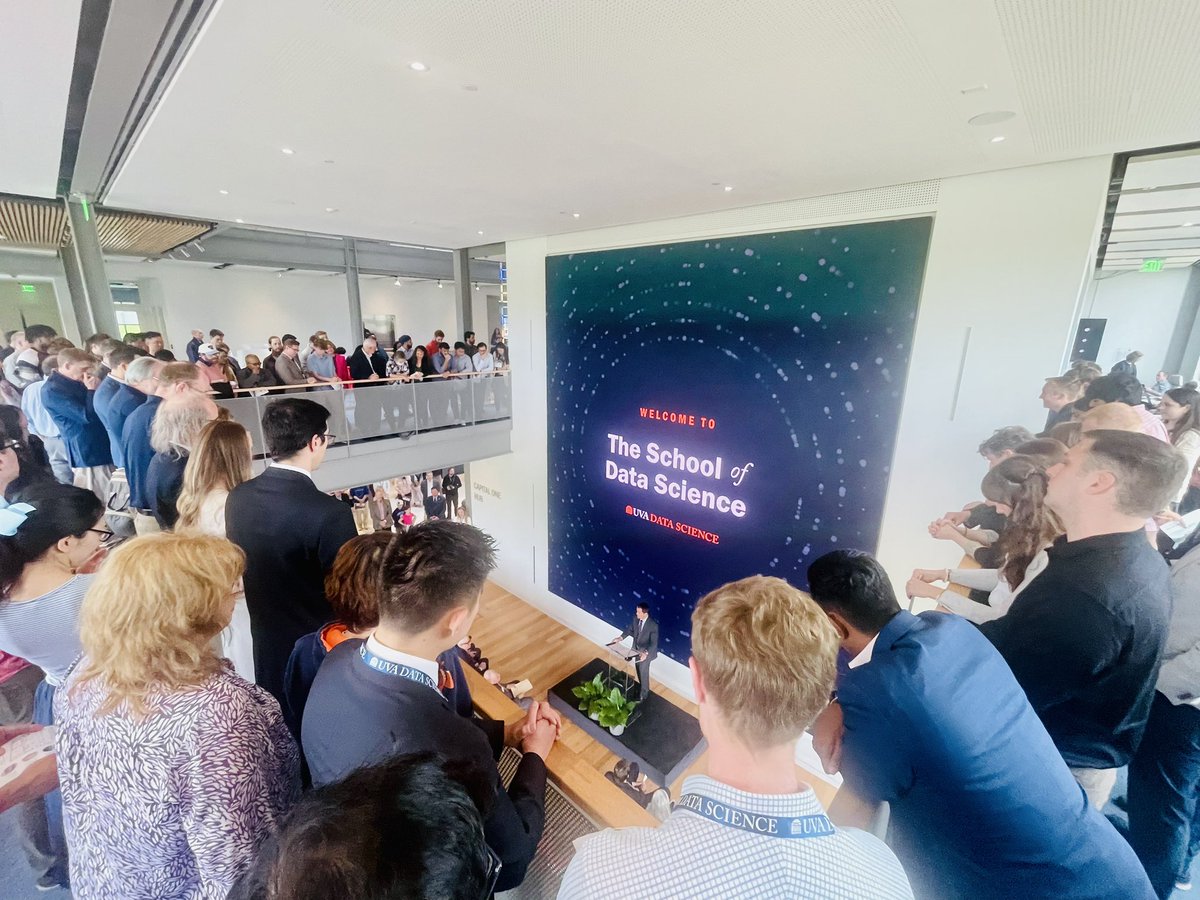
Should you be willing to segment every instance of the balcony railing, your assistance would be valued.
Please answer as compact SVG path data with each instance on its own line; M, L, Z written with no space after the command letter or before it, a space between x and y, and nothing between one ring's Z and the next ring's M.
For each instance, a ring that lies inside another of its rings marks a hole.
M507 371L479 375L471 374L413 382L381 380L343 382L339 384L246 389L240 389L232 399L216 400L251 434L254 456L260 459L268 455L262 429L262 415L268 405L283 396L300 396L323 405L331 411L327 429L335 436L330 446L343 449L341 454L370 453L385 449L378 442L388 439L408 439L416 436L511 419L511 379Z

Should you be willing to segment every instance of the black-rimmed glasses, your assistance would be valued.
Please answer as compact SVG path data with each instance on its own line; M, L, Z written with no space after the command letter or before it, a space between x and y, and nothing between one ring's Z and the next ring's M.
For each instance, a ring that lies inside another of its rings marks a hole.
M112 539L116 533L111 530L96 528L90 528L86 531L96 533L101 536L101 541L106 541Z

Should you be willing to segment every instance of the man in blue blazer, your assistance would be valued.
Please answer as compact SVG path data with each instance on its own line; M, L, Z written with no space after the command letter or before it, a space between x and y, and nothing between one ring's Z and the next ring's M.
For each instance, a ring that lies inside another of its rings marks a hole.
M292 649L298 639L321 628L334 617L324 594L324 580L341 546L358 534L350 508L317 487L312 476L324 459L327 447L335 436L327 432L328 408L302 397L283 397L268 404L262 418L263 435L274 462L260 475L234 488L226 503L226 535L246 553L244 584L253 640L256 682L285 704L285 669Z
M125 465L121 442L124 423L133 410L146 401L147 394L130 385L127 380L129 366L141 355L136 347L119 342L105 358L110 371L96 389L93 406L109 436L111 452L115 466L123 469Z
M836 697L814 726L814 744L828 772L840 770L845 780L829 812L838 825L867 824L882 801L892 806L888 842L904 866L917 896L986 898L1051 897L1061 900L1153 898L1150 882L1129 845L1089 802L1003 658L974 625L950 613L926 612L916 616L901 610L884 569L872 556L843 549L818 558L807 570L811 593L842 638Z
M66 446L76 485L93 491L103 502L108 500L108 486L113 466L109 435L94 408L95 391L99 384L94 374L96 361L87 351L69 347L59 353L59 368L50 374L41 393L42 403L55 423Z

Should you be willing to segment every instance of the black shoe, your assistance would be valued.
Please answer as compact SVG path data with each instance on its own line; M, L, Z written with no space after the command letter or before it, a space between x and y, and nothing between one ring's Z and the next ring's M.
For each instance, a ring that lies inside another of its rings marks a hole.
M56 877L49 874L40 876L35 883L36 889L41 892L48 892L60 889L68 889L68 885L64 884Z

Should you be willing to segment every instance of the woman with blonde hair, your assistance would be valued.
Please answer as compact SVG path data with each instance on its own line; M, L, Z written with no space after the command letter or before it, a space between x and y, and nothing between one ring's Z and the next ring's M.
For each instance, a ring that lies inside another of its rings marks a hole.
M211 642L229 622L244 566L244 553L227 540L208 536L163 533L136 538L113 552L85 598L79 620L83 658L56 701L59 729L56 748L69 843L72 889L77 900L120 897L191 898L225 896L298 794L298 753L273 697L242 679L212 649Z
M250 479L252 460L250 436L246 429L236 421L219 419L208 423L203 427L187 460L177 507L180 513L175 527L178 532L206 534L225 538L225 506L229 493L233 488ZM220 634L219 652L232 663L236 672L247 681L253 682L255 678L251 624L244 594L237 598L231 622Z
M209 396L196 394L174 402L161 404L154 416L151 431L151 446L156 451L147 470L146 491L153 503L153 516L163 530L174 528L179 515L177 504L189 455L204 426L217 417L220 411Z

